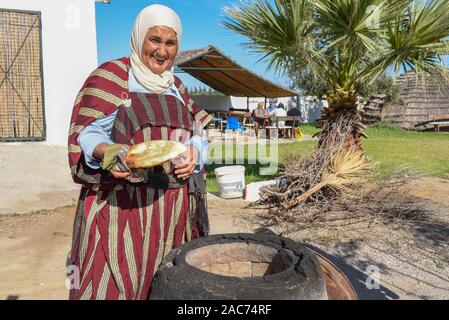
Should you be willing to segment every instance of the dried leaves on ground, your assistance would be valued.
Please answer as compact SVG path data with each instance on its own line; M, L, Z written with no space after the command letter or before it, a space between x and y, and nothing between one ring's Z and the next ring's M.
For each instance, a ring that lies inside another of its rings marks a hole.
M332 123L326 122L321 130L325 133L325 137L321 137L318 145L309 158L301 155L289 155L286 160L283 175L275 186L268 186L261 188L261 198L258 204L268 205L273 213L281 213L287 216L295 213L303 207L311 203L322 204L337 199L341 196L350 192L358 185L364 182L371 172L371 164L361 149L355 144L348 144L348 138L353 136L353 131L358 122L358 115L350 113L340 117Z
M283 174L275 185L262 187L260 191L261 199L252 206L261 206L268 209L264 217L267 226L279 225L284 235L308 228L317 228L324 227L323 231L331 233L337 229L366 228L378 223L383 224L396 225L400 228L407 228L419 222L423 222L430 217L428 210L421 200L398 192L412 177L407 178L403 175L393 176L382 181L376 181L369 178L374 166L361 150L348 144L348 136L353 136L352 131L358 122L358 116L349 114L338 118L333 124L324 124L323 131L327 133L325 139L320 139L320 143L309 157L300 155L291 155L286 159Z

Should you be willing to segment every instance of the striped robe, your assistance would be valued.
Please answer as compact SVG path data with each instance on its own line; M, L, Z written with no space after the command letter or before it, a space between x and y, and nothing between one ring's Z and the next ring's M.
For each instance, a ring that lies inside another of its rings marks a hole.
M147 299L153 275L162 259L172 248L198 236L196 217L189 216L190 201L186 185L175 188L157 188L142 184L134 185L122 180L115 179L107 172L91 169L86 165L77 140L79 133L89 124L118 110L111 137L115 142L132 145L147 140L169 139L171 135L184 142L192 133L193 121L199 122L201 129L213 118L191 100L182 82L177 77L175 82L186 104L187 108L175 98L170 96L149 95L143 101L140 94L129 93L127 88L129 64L129 58L123 58L102 65L90 75L80 92L74 107L69 135L69 161L74 181L83 185L79 199L74 225L72 247L68 261L79 270L79 286L70 290L70 299ZM170 174L174 170L169 164L153 170L159 174ZM123 97L132 97L132 107L128 108L123 105Z

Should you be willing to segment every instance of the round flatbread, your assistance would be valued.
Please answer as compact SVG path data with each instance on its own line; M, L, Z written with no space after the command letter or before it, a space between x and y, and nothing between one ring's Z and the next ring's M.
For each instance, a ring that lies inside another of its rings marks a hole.
M179 142L158 140L159 141L148 141L130 147L127 154L126 163L130 169L147 168L157 166L177 157L186 151L187 147Z

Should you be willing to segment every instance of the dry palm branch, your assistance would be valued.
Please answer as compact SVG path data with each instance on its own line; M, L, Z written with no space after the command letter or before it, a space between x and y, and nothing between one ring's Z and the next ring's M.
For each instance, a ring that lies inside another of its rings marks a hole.
M354 187L364 182L370 173L371 165L363 151L356 146L347 144L348 136L352 135L354 123L358 121L358 117L351 113L339 117L332 125L325 123L323 129L326 133L326 139L321 140L321 144L317 146L310 158L306 159L297 158L290 159L286 165L283 176L278 181L276 185L261 188L261 200L257 203L271 206L274 212L280 213L294 209L303 204L314 202L320 203L331 200L344 192L349 192Z

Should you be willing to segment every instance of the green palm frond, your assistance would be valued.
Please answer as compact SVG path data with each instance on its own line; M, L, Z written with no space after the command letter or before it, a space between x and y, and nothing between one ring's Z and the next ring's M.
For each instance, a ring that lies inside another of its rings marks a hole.
M273 5L268 1L248 1L240 0L240 6L224 9L226 16L222 23L227 28L241 34L250 40L243 45L258 53L262 54L263 58L269 62L269 68L275 68L281 72L290 66L296 64L304 58L306 63L313 65L322 59L321 54L314 46L317 42L313 33L314 29L313 24L311 6L312 0L300 0L296 1L286 0L275 0Z
M300 74L313 74L327 83L330 88L343 88L349 90L374 81L388 70L393 70L396 74L402 71L413 70L420 74L436 72L446 75L447 71L444 64L444 56L449 54L449 1L445 0L252 0L241 0L240 5L225 10L224 26L244 36L249 40L246 45L259 54L269 63L269 67L284 71L288 70L293 71L298 70Z
M383 27L383 31L379 36L379 41L383 44L381 50L373 57L373 61L362 70L360 74L360 82L367 82L371 83L387 70L392 69L396 75L402 71L412 70L421 75L437 72L446 76L447 72L443 57L449 53L449 43L447 39L449 36L449 2L440 0L415 1L393 19L386 21Z

